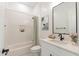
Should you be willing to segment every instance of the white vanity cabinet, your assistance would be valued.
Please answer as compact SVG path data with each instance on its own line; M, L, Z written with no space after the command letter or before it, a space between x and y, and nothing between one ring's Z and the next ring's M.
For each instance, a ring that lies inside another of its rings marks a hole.
M41 55L44 56L52 56L56 55L51 48L53 47L49 44L45 42L41 41Z
M69 51L62 48L49 43L42 40L40 41L41 45L41 55L44 56L76 56L78 55L74 53Z

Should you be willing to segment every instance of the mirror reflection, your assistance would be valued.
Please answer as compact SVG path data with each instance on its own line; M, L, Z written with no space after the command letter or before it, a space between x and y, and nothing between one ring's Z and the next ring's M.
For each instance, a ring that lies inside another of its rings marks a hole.
M72 33L76 33L77 32L76 25L76 3L74 2L64 2L58 5L53 8L54 16L54 33L66 33L67 34Z

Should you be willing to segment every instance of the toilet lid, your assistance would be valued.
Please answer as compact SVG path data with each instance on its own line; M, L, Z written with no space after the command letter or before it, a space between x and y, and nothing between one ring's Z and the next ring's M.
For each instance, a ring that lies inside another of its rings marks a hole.
M33 50L38 50L42 48L39 46L34 46L30 49Z

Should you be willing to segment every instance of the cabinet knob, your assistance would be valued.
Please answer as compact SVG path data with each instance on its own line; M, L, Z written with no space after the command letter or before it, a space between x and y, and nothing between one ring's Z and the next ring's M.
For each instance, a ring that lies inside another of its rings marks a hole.
M52 54L49 55L52 56Z

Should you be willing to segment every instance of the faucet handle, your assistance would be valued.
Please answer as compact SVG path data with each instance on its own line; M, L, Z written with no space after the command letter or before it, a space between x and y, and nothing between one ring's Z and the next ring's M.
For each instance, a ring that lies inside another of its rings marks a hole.
M65 39L64 38L60 32L58 36L60 36L60 39L61 41Z
M60 32L58 36L62 35Z

